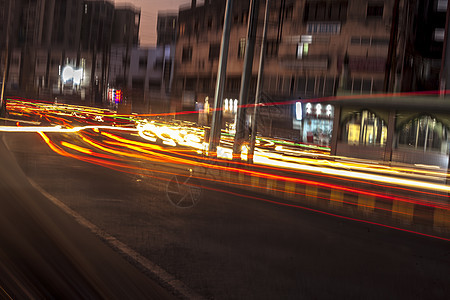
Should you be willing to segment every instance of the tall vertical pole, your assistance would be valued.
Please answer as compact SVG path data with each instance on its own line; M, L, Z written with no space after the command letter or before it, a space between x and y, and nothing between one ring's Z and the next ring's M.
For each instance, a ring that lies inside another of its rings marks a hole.
M262 90L263 78L264 67L265 53L267 34L268 27L269 11L270 0L266 0L265 12L263 32L260 56L257 84L254 104L252 116L251 121L251 128L250 145L247 158L248 163L253 163L255 144L256 139L257 127L256 121L257 115L258 105L260 102Z
M449 26L450 12L450 5L447 5L446 19L444 39L442 55L440 75L440 91L441 95L444 95L446 90L450 87L450 48L449 44L450 40L450 30Z
M236 122L236 130L233 148L233 159L240 159L241 150L242 144L245 138L247 130L246 127L246 106L248 102L249 89L251 80L253 65L254 51L256 40L256 34L258 22L259 4L260 0L251 0L247 34L246 48L245 50L244 65L242 75L239 99L240 103L237 113Z
M6 81L7 83L6 78L8 74L9 62L9 36L11 15L11 11L12 1L10 0L8 2L8 14L7 21L6 34L5 57L5 61L3 73L2 84L0 99L0 115L3 116L6 114L6 103L4 100L5 89Z
M233 0L227 0L225 13L224 20L224 25L220 53L219 62L216 85L214 103L214 111L212 120L210 137L209 142L209 153L216 155L217 147L219 144L221 135L222 119L222 115L223 97L228 57L229 41L230 35L231 21L233 5Z

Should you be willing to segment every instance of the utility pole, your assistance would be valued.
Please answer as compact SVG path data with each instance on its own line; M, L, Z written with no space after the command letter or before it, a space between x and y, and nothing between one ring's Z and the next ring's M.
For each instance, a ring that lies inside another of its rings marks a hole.
M233 0L227 0L225 14L224 19L223 32L220 53L219 62L216 85L214 103L214 111L212 120L210 136L209 143L209 153L215 156L217 155L217 147L219 144L221 136L222 118L223 97L227 66L230 33L232 12L233 6Z
M247 163L253 163L254 154L256 137L257 131L257 126L256 122L258 107L260 101L262 90L263 79L264 65L266 44L269 16L269 10L270 0L266 0L265 12L263 32L260 56L257 84L254 104L252 116L251 121L251 132L249 149L247 157Z
M245 51L244 64L241 81L241 85L239 98L240 104L238 108L236 120L236 130L233 148L233 159L240 159L241 149L244 140L248 138L246 124L246 107L248 103L248 98L253 66L254 51L256 40L256 34L258 22L259 4L259 0L251 0L247 34L246 48Z
M3 72L2 85L1 93L0 98L0 114L2 117L5 116L6 112L6 103L4 99L5 91L5 87L7 82L6 78L8 74L9 62L9 38L10 32L9 34L10 28L11 11L12 1L10 0L8 2L8 8L7 25L6 29L5 56L5 63Z

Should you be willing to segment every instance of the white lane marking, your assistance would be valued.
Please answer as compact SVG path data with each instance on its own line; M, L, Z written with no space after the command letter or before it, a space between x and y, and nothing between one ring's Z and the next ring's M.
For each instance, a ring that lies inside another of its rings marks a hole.
M87 228L96 235L98 236L123 254L132 259L151 273L164 283L171 287L175 291L187 299L204 299L202 297L193 291L182 282L154 263L112 236L105 232L73 210L55 197L50 194L40 187L39 185L29 178L30 183L41 193L66 213L71 216L81 225Z

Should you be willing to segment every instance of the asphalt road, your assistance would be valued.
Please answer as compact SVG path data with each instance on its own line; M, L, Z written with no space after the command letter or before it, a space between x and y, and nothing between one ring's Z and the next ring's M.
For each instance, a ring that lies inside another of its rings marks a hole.
M450 291L450 243L443 241L334 217L218 191L231 189L213 185L217 190L204 190L201 201L191 209L180 209L170 204L167 199L164 180L120 172L57 155L50 150L36 134L4 134L4 140L26 175L47 192L99 228L163 269L201 297L215 299L447 299ZM46 199L30 189L34 196L24 203L12 203L20 213L16 218L9 214L9 224L2 224L2 243L8 246L12 231L3 228L13 228L12 221L29 226L30 219L20 214L37 211L44 215L51 213L57 217L35 219L39 225L29 231L46 233L57 230L62 240L81 253L94 256L89 261L111 260L105 256L98 256L86 250L92 244L107 250L107 245L97 239L52 205ZM98 277L82 276L92 274L79 271L79 280L84 283L80 298L113 288L100 285L102 281L134 283L134 287L122 291L123 299L138 299L132 293L145 294L143 286L123 274L107 270L117 266L100 263L105 268L102 272L91 270ZM14 235L19 249L32 248L42 256L56 257L53 251L64 256L65 263L57 264L59 274L65 274L66 267L80 267L87 258L60 250L47 238L33 239ZM9 181L2 181L3 189L22 190L22 184L17 187L15 178L21 176L19 171L9 172L9 165L13 165L12 158L4 162L2 176L8 175ZM48 263L32 264L32 256L21 268L36 274L49 268ZM57 221L69 223L73 226L55 228L52 224ZM51 285L57 277L55 271L46 280L46 286ZM25 282L31 286L39 284L28 278ZM12 281L0 281L7 289ZM22 250L16 256L27 255L28 251ZM72 237L82 239L79 243L72 241ZM119 256L111 255L127 266ZM66 283L67 289L77 288ZM64 294L65 288L54 293ZM163 285L171 284L162 280Z
M0 140L0 299L177 299L173 295L109 247L91 232L64 213L40 193L33 188L11 154Z

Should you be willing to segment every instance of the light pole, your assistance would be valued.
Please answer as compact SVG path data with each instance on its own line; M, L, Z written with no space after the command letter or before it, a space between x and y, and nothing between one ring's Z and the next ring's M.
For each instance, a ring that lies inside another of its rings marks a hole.
M215 93L214 104L214 109L211 127L209 142L209 153L216 156L217 148L219 144L221 135L222 119L223 96L227 65L229 44L231 21L232 12L233 4L233 0L227 0L225 15L224 20L224 25L221 45L217 77Z
M249 90L253 66L254 51L256 40L256 34L258 22L259 4L259 0L251 0L247 34L247 39L245 51L244 64L241 81L241 85L239 99L239 104L236 120L236 130L233 148L233 159L239 160L241 156L241 148L244 141L248 139L246 124L246 109L248 101Z
M260 101L262 90L263 79L264 65L266 44L268 25L270 0L266 0L265 15L264 20L264 24L260 56L257 84L254 105L251 120L251 132L249 149L247 159L247 163L253 163L255 145L257 129L256 119L257 115L258 107Z

